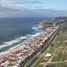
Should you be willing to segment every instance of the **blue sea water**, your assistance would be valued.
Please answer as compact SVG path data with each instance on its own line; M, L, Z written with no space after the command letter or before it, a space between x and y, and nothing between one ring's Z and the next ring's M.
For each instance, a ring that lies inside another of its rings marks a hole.
M0 53L5 51L15 46L17 46L18 43L24 40L33 35L37 35L38 33L42 31L42 30L39 25L41 21L45 20L47 19L35 18L1 18L0 21Z

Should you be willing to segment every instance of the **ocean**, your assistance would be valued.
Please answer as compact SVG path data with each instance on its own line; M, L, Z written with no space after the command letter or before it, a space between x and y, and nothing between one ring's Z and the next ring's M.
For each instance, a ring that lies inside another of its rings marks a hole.
M42 21L47 19L45 18L46 19L36 18L1 18L0 21L0 53L2 53L9 50L10 49L16 47L19 43L24 41L26 39L30 37L38 35L41 31L42 33L42 28L40 24L41 22Z

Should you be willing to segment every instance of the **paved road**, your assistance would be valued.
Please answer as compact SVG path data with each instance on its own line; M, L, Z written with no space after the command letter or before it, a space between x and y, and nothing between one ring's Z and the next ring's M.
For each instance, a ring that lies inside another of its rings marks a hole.
M56 31L52 36L45 44L42 50L36 54L36 57L31 61L32 62L28 61L24 64L26 65L22 67L32 67L34 63L35 65L36 61L38 61L46 51L54 39L58 31ZM44 47L45 47L45 48L44 49ZM32 59L32 58L31 57L31 59Z

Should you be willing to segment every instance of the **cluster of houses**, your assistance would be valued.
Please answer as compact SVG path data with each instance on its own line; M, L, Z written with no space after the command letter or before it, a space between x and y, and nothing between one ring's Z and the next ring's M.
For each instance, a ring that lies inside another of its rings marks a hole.
M53 33L54 33L57 28L48 28L47 27L46 32L43 32L39 35L28 39L21 43L21 46L18 47L11 51L7 54L3 55L0 56L0 67L18 67L20 63L26 59L26 58L30 56L36 51L43 45L45 45L42 43L46 42L44 41L48 39L48 36L49 38L52 34ZM24 44L24 48L23 46Z

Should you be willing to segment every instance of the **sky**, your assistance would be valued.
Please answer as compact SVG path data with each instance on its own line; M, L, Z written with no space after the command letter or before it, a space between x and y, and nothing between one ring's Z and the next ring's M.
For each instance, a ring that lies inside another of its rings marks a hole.
M0 6L7 7L7 8L20 9L26 8L29 9L48 9L61 10L65 10L66 12L67 8L67 0L0 0Z
M0 18L3 17L27 17L38 16L36 17L45 16L67 16L67 0L0 0Z

